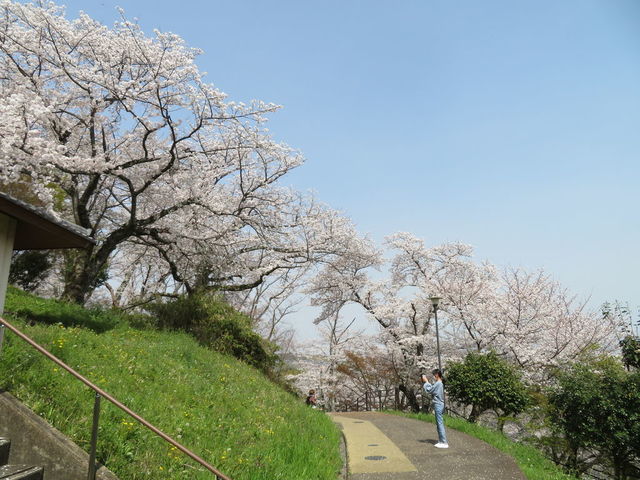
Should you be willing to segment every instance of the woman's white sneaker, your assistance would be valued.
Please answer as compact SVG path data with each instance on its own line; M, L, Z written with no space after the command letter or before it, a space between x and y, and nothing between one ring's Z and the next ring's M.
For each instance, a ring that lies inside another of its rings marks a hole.
M440 442L433 445L437 448L442 448L444 449L449 448L448 444L446 443L440 443Z

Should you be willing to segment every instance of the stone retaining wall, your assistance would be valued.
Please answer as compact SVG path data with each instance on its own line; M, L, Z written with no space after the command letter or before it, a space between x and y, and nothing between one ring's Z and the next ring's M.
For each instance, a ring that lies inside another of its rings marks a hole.
M10 464L26 464L44 467L44 480L87 480L89 456L73 442L7 392L0 390L0 436L11 439ZM96 478L100 480L119 480L114 474L104 467L99 468Z

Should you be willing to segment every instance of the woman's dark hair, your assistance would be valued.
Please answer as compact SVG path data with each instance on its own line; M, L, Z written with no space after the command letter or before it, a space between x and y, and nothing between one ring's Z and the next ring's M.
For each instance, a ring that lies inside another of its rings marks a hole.
M433 369L431 373L433 374L431 375L438 375L442 380L443 376L441 370L437 369Z

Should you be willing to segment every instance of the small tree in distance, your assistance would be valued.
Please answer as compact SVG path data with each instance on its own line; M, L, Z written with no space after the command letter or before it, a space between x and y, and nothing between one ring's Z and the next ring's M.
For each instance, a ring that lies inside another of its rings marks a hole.
M52 266L51 255L49 251L41 251L33 250L31 251L24 251L14 252L9 276L9 282L18 286L27 291L34 291L44 279Z
M622 348L623 361L627 369L633 368L640 369L640 338L632 335L628 335L620 342L621 350Z
M619 344L621 351L623 363L628 370L633 368L640 369L640 319L634 317L632 310L629 305L617 301L613 303L606 302L602 307L603 319L615 318L619 319L623 337Z
M529 405L529 397L525 387L515 367L499 357L494 351L487 353L468 353L463 362L454 362L449 365L446 378L447 391L450 398L467 406L471 406L471 411L468 417L469 422L475 422L482 413L490 410L495 412L499 419L499 426L502 431L505 417L519 414Z

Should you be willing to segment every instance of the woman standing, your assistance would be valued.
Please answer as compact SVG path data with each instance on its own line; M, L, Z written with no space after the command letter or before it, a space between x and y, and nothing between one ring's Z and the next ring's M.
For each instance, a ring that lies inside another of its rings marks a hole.
M443 415L444 411L444 389L442 379L442 372L438 369L434 369L432 373L435 379L432 385L424 374L421 375L421 380L423 384L424 391L432 396L432 403L434 410L439 441L435 446L437 448L448 448L447 440L444 425Z

